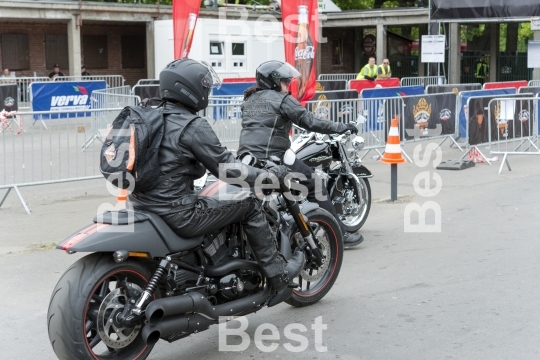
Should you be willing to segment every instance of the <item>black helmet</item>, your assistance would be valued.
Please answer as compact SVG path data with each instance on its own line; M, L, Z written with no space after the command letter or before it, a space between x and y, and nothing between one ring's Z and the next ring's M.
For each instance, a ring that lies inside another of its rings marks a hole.
M161 97L165 100L170 100L178 102L187 107L196 111L200 111L208 106L208 98L212 88L215 87L219 88L221 84L220 79L211 66L204 62L200 62L190 59L185 58L171 62L161 71L159 81Z
M256 78L257 84L260 88L265 89L275 90L279 92L281 91L281 80L290 83L294 77L295 78L299 77L300 73L293 67L289 64L280 61L272 60L261 64L256 71Z

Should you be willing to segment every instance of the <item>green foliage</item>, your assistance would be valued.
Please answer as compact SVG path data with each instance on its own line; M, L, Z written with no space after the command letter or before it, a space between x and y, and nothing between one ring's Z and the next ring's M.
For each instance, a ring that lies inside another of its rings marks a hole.
M334 3L342 10L366 9L369 9L373 8L374 4L374 0L334 0Z

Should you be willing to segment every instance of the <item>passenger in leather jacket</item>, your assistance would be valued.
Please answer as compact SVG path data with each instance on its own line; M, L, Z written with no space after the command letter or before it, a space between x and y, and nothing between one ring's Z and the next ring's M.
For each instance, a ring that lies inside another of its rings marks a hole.
M304 253L298 250L288 262L278 253L268 224L262 211L260 203L253 195L246 197L242 200L228 201L219 200L219 196L208 197L200 196L194 191L194 180L202 176L207 168L215 177L220 177L220 164L237 164L248 177L243 180L252 186L258 175L269 176L273 173L281 182L289 170L283 166L274 166L267 171L247 166L237 162L233 154L221 145L215 133L206 120L195 114L208 106L208 97L213 86L220 84L218 76L209 65L189 59L181 59L171 62L160 74L160 94L166 102L163 109L164 123L164 135L159 151L160 170L163 175L181 168L185 170L161 183L149 191L132 193L128 198L132 206L159 214L178 235L185 237L192 237L211 232L233 223L242 223L250 245L262 269L263 274L276 291L283 291L292 279L298 275L304 264ZM227 170L227 180L240 175L240 170Z
M249 152L261 159L268 159L273 155L282 158L284 154L290 147L289 133L293 123L307 130L323 134L342 133L349 131L356 134L358 130L354 125L328 121L316 118L313 114L305 109L296 99L291 96L288 89L292 79L300 76L297 70L289 64L278 61L269 61L260 65L256 71L257 86L246 90L244 94L244 102L242 106L242 126L238 154ZM299 182L308 188L307 199L311 202L317 202L320 207L328 211L341 223L332 203L328 197L326 189L322 187L322 196L327 200L319 201L315 195L315 181L313 177L314 171L302 161L297 159L291 168L292 171L304 174L308 180ZM345 248L357 245L364 241L361 233L348 233L342 225L343 239Z

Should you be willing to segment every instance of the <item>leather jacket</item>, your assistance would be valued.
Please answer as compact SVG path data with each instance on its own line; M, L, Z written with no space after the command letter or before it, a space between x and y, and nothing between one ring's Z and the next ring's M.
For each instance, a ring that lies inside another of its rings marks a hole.
M261 174L267 174L266 170L258 169L244 165L237 161L232 153L222 146L212 128L204 118L199 117L186 108L170 103L166 103L163 110L164 120L164 136L159 149L159 158L161 174L164 175L187 164L192 164L185 171L166 180L159 184L154 188L145 192L136 192L129 195L128 200L133 207L153 212L161 215L178 211L180 205L184 211L188 207L194 207L198 197L194 190L194 180L204 175L206 169L215 176L224 180L219 173L219 165L223 163L236 163L242 170L227 170L226 178L233 178L242 175L246 175L244 181L253 186L256 178Z
M260 90L249 96L242 105L242 130L240 136L238 155L248 151L258 158L268 159L272 154L281 158L291 145L289 134L293 123L307 130L323 134L342 133L347 129L346 124L316 118L312 113L308 111L294 98L288 94L270 90Z

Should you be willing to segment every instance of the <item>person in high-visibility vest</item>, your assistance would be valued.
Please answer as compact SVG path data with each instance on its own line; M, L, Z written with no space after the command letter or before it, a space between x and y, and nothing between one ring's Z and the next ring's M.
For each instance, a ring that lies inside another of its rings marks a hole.
M383 63L380 65L378 67L377 79L387 79L391 78L391 70L388 59L383 59Z
M489 71L486 58L481 58L483 59L479 59L476 63L475 75L476 81L482 85L484 84L488 77Z
M356 78L357 80L366 79L371 80L375 80L377 77L377 67L375 63L375 58L370 56L369 60L368 64L367 64L361 69Z

